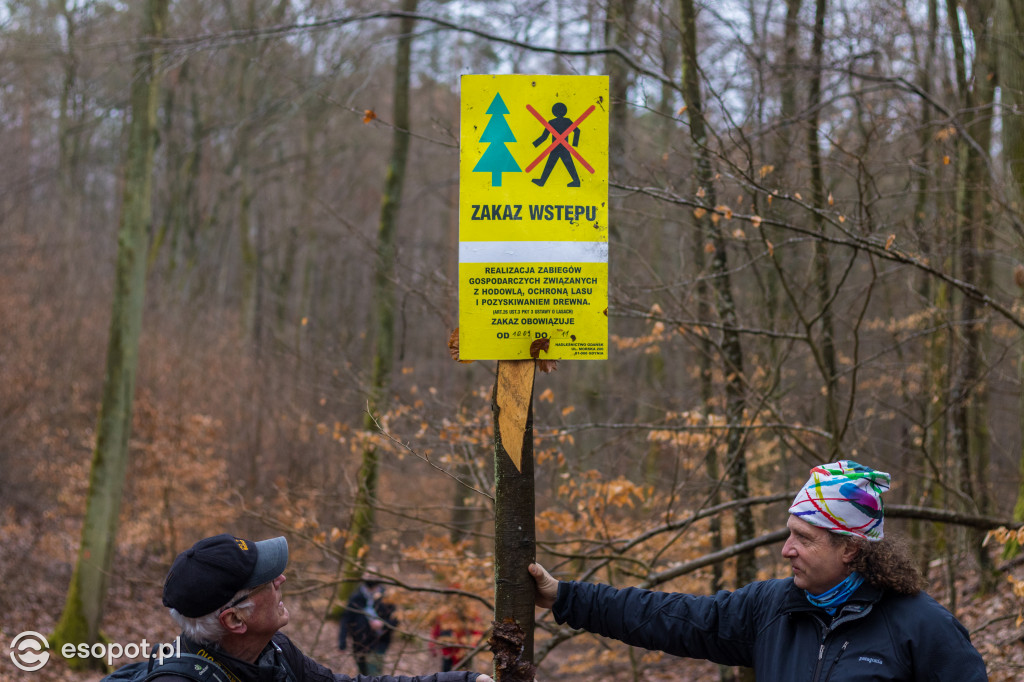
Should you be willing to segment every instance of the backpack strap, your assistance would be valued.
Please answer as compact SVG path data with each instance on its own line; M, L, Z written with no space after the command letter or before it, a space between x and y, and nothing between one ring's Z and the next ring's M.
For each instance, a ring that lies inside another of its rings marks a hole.
M183 652L178 655L165 658L161 664L156 657L151 657L146 673L138 682L146 682L162 675L175 675L187 678L196 682L230 682L227 677L217 664L210 660L198 655Z

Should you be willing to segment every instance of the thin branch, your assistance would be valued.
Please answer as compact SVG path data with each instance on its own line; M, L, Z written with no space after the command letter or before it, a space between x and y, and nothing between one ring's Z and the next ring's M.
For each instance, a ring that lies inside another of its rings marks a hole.
M974 284L937 269L924 260L902 250L889 246L880 238L860 237L842 227L838 220L833 220L829 211L820 210L793 196L776 194L764 187L756 187L757 190L797 204L812 213L819 213L846 238L835 237L777 219L731 212L728 216L721 208L707 205L701 201L680 196L661 188L647 187L633 187L615 184L616 187L676 204L700 209L728 218L766 225L802 234L810 238L826 242L833 245L864 251L881 259L911 266L947 283L982 304L991 308L1019 329L1024 330L1024 320L1010 308L994 299Z
M398 446L411 454L427 463L432 467L466 488L494 502L493 496L463 480L453 473L431 461L427 456L421 454L407 444L400 441L393 437L390 433L383 429L379 423L370 411L368 404L365 412L373 422L379 433Z
M454 21L422 13L393 10L382 10L359 15L337 16L303 22L286 23L267 27L233 30L196 36L149 41L148 45L156 49L171 50L184 48L199 49L209 49L241 43L288 37L295 34L329 30L352 24L371 21L410 18L425 24L432 24L441 28L478 37L488 41L539 53L557 54L563 56L588 56L615 55L636 72L645 75L676 89L679 85L671 78L637 62L624 50L617 46L581 49L568 49L556 46L536 45L460 24ZM114 41L115 46L125 41ZM131 45L139 44L132 40Z
M647 590L675 578L695 571L706 566L724 561L735 556L752 551L760 547L780 542L788 537L789 530L784 528L741 542L691 561L685 562L673 567L651 575L638 586Z
M759 430L781 430L810 433L825 438L831 438L830 434L821 428L797 424L779 422L751 424L736 424L722 423L718 424L684 425L640 423L623 423L591 422L556 428L549 430L537 430L538 436L555 436L575 433L593 429L618 430L638 430L684 432L704 432L738 430L752 431Z

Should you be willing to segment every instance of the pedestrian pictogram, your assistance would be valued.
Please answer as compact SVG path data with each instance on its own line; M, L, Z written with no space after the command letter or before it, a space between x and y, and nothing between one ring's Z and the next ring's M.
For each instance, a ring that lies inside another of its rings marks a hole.
M546 120L528 103L525 108L544 126L543 134L533 142L535 148L545 141L550 133L553 141L525 170L529 173L546 155L547 159L541 178L532 180L537 186L544 186L558 161L562 161L571 178L568 187L580 187L580 179L572 158L575 157L592 174L596 171L575 149L579 143L580 134L579 125L596 109L592 104L575 122L566 116L568 109L564 103L556 102L552 107L553 120ZM567 143L569 133L573 134L572 144Z
M502 187L502 173L522 171L505 144L517 141L505 117L510 113L499 92L492 101L486 112L490 118L479 140L483 143L487 143L488 147L472 170L476 172L487 172L492 174L491 181L491 187Z

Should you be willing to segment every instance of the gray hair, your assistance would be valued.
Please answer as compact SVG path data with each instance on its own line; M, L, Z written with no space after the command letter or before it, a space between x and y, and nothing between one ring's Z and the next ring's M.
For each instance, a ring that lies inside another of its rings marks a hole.
M244 589L238 592L222 606L208 614L193 618L185 616L173 608L169 609L170 615L181 629L184 636L200 644L211 645L219 644L227 632L219 620L219 616L226 606L236 600L247 596L252 590ZM245 599L232 608L242 612L244 616L248 616L255 604L251 599Z

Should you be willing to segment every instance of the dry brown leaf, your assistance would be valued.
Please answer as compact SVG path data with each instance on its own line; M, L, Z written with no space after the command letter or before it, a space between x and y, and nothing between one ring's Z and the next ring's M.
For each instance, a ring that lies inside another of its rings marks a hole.
M543 373L551 373L557 370L558 360L549 360L539 359L535 361L537 370Z
M448 340L448 348L452 359L463 364L468 364L474 361L470 360L461 360L459 352L459 329L457 326L451 333Z
M372 109L368 109L364 111L363 123L368 124L377 117L376 113Z
M540 352L548 352L550 345L550 340L545 337L544 338L540 338L533 341L530 346L530 355L534 360L538 359Z

